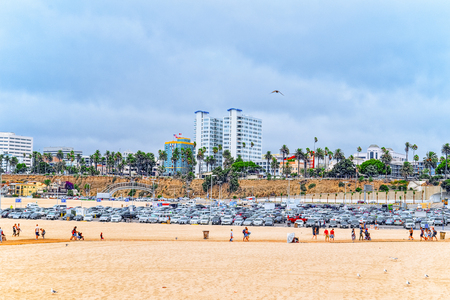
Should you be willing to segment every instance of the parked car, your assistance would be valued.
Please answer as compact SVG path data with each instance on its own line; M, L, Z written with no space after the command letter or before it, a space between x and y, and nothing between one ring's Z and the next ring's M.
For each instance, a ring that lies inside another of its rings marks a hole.
M78 221L83 221L84 217L81 215L76 215L73 220Z
M305 222L303 220L299 219L297 220L296 220L294 224L297 224L298 227L304 227L305 226Z
M265 218L264 221L264 226L274 226L274 222L272 218Z
M186 217L187 216L183 216L179 219L178 223L181 224L189 224L190 218Z
M230 217L224 217L221 222L221 225L232 225L233 221L234 220Z
M122 221L122 216L118 214L115 214L111 216L111 222L118 222Z
M111 218L110 215L105 214L103 215L99 218L100 223L101 222L109 222Z

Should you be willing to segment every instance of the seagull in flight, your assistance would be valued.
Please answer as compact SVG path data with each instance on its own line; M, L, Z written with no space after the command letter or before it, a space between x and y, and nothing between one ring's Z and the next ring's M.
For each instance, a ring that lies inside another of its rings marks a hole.
M425 278L429 278L429 277L426 273L424 276Z
M278 93L284 96L285 95L278 90L275 90L270 93Z
M396 257L390 257L391 259L395 261L399 259Z
M52 294L56 294L58 292L56 291L51 288L51 292Z
M384 273L387 273L387 271L388 270L384 269Z
M405 284L410 285L410 282L408 281L405 282L407 283Z
M358 272L357 277L360 278L361 278L361 276Z

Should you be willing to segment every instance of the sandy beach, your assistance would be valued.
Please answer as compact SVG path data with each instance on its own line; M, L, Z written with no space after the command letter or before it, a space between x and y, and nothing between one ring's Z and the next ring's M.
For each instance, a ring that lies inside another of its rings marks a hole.
M242 242L242 228L238 227L123 223L116 224L92 222L21 220L22 233L20 237L11 237L14 220L1 219L0 224L9 239L0 246L0 257L2 268L0 275L1 299L48 299L51 287L59 292L51 297L57 299L297 299L395 299L416 298L433 299L445 297L450 291L450 280L447 275L449 264L445 258L450 254L449 245L446 241L432 242L407 242L407 230L386 230L372 231L373 242L350 242L350 230L336 229L336 243L325 243L322 234L317 241L311 241L311 229L251 227L251 241L247 243ZM46 229L46 243L34 241L34 228L36 224ZM86 236L86 241L69 241L70 231L75 225ZM287 232L295 232L302 243L296 244L286 244ZM228 242L230 229L235 231L235 243ZM203 241L202 230L210 230L210 239ZM100 232L104 233L105 241L99 241ZM411 282L410 286L405 285L407 280ZM399 258L393 261L390 256Z

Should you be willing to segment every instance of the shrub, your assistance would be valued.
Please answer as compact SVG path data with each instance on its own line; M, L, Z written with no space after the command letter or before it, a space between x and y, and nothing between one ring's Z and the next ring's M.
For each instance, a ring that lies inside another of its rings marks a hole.
M237 196L235 195L234 194L233 199L237 199Z
M366 179L362 176L359 177L359 182L362 182Z
M301 184L300 188L302 192L306 192L307 190L307 189L305 184Z
M13 194L12 197L18 197L18 194Z
M271 180L272 179L272 175L270 174L267 175L267 180Z
M379 191L383 191L384 192L389 191L389 187L388 186L383 184L383 186L382 184L379 188Z
M345 187L345 184L343 182L339 182L338 185L340 187Z
M316 185L315 183L311 183L310 185L309 183L308 189L311 189L317 186Z
M373 182L373 178L371 177L369 177L369 182Z
M359 187L358 187L354 190L357 192L361 192L363 190Z

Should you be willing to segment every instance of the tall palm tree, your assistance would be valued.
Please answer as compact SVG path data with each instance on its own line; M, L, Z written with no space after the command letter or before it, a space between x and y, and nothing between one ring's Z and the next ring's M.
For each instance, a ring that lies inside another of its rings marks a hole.
M98 171L98 163L100 162L101 158L101 154L99 150L96 150L96 151L93 156L93 160L95 164L95 170Z
M265 155L264 154L264 159L268 160L267 161L267 168L266 173L269 174L270 170L270 161L272 160L273 154L272 156L271 151L267 151Z
M282 154L283 162L283 172L281 173L284 173L285 165L285 158L288 154L289 156L289 148L285 145L283 145L280 149L280 153Z
M387 180L387 166L389 165L393 158L392 157L388 150L385 150L383 154L382 154L380 158L381 160L385 165L385 177Z
M306 178L306 174L307 164L306 166L307 158L308 154L304 152L301 148L299 148L295 151L294 155L297 160L298 166L298 176L300 172L299 165L300 160L302 160L304 163L304 178Z
M47 170L46 171L47 164L50 166L50 164L53 160L53 155L50 153L44 153L44 159L49 163L46 163L45 166L45 174Z
M135 163L135 159L134 155L130 153L126 158L126 162L129 168L129 175L131 178L131 169L132 167Z
M198 148L197 159L199 162L199 175L201 179L202 171L202 166L201 164L205 157L204 158L204 153L203 148L200 148L199 150Z
M215 162L217 160L216 158L217 152L218 154L219 148L218 147L213 147L213 150Z
M17 156L16 158L15 156L11 158L10 163L11 169L15 169L16 165L17 167L18 161Z
M11 157L7 155L5 158L6 166L6 172L8 172L8 166L11 159Z
M324 152L325 153L321 148L317 148L314 155L315 155L315 158L316 156L318 160L317 163L317 168L319 167L320 161L322 158L323 160L325 156Z
M316 137L314 137L314 145L313 149L314 163L314 168L315 166L315 156L316 158L315 154L316 152L315 145L318 141L318 138Z
M423 158L424 166L429 169L429 174L431 178L431 170L432 168L436 168L438 160L437 154L435 152L431 151L427 152L425 157Z
M405 145L406 161L408 162L408 155L409 149L410 149L412 145L408 142L406 142Z
M173 175L176 175L177 173L177 162L180 158L180 150L177 148L175 148L172 153L171 162L172 160L173 166Z
M325 165L325 169L327 169L327 165L328 165L326 158L327 158L330 151L328 147L325 147L324 150L324 159L325 157L324 161Z
M447 179L447 160L448 156L450 153L450 144L448 143L447 143L443 145L441 151L443 155L444 153L445 157L445 179Z
M419 155L415 154L413 160L414 158L415 164L416 165L417 165L419 160Z
M337 148L339 149L336 149L334 153L334 157L339 164L339 162L340 160L345 159L344 153L343 153L341 149Z
M279 166L277 159L274 157L272 157L271 167L273 174L274 178L275 177L275 173Z
M0 154L0 172L3 172L2 168L3 164L4 155L2 154Z
M362 150L363 149L359 146L357 147L358 157L358 165L359 163L359 155Z

